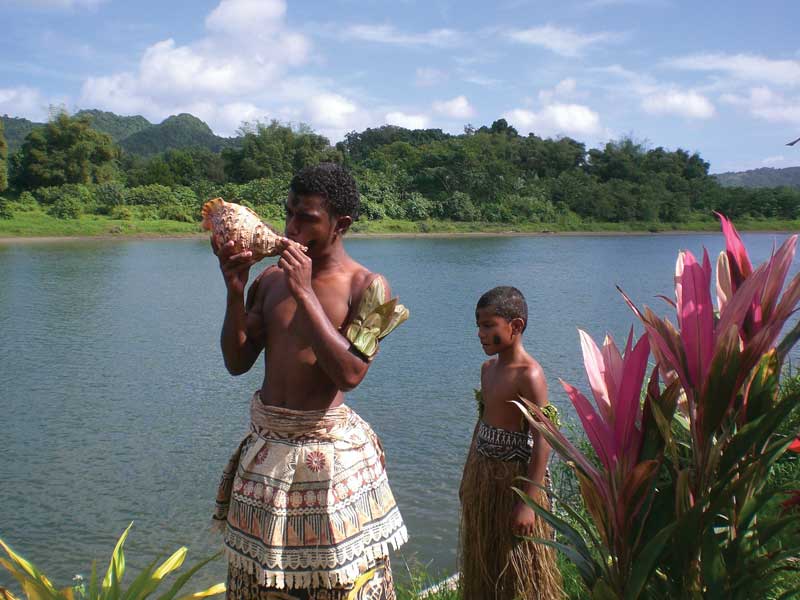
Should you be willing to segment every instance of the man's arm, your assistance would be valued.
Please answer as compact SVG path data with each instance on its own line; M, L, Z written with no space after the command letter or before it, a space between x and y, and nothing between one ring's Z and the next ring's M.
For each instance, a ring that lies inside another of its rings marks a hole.
M528 482L522 488L526 495L534 499L540 498L545 492L536 485L543 486L551 448L544 438L538 431L533 431L533 438L534 443L527 471ZM548 404L547 385L541 366L537 365L526 370L520 386L524 397L542 408ZM515 507L513 517L513 529L519 535L532 535L534 531L535 513L520 500Z
M252 253L248 252L234 254L232 241L218 249L212 243L212 247L219 258L220 266L225 281L227 293L226 302L226 311L223 323L220 342L225 366L231 375L239 375L249 371L263 348L263 335L257 336L248 335L248 331L259 331L263 329L259 303L255 302L261 275L255 281L248 292L247 305L245 307L244 290L252 263Z
M298 309L306 317L311 329L311 345L319 365L328 376L341 391L349 391L355 388L363 379L369 367L369 362L357 352L351 351L351 342L336 329L327 316L311 284L311 259L297 247L291 245L283 253L278 265L286 273L287 283L298 305Z

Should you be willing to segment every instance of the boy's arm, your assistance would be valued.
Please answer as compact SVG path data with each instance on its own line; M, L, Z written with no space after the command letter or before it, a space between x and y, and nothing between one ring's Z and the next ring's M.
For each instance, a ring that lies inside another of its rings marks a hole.
M369 362L356 352L351 351L351 342L331 323L311 285L311 259L297 247L290 245L282 254L278 266L285 271L289 289L296 300L299 312L305 317L310 325L312 334L310 341L319 365L341 391L349 391L356 387L363 379L369 367Z
M527 495L536 500L544 494L543 490L535 485L543 486L551 448L544 438L538 431L533 431L533 438L534 443L527 471L527 477L530 481L521 488ZM540 366L536 365L526 371L521 387L524 397L542 408L548 404L547 386L545 378ZM519 535L534 535L535 513L520 499L514 509L513 524L514 531Z

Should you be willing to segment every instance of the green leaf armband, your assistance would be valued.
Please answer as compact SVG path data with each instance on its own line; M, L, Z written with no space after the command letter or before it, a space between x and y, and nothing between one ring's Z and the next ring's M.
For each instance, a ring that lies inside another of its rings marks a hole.
M548 404L540 408L542 412L556 427L561 428L561 423L558 409L553 405L548 403Z
M484 404L483 397L481 389L474 389L474 394L477 407L478 419L482 418L484 411Z
M370 361L378 351L378 342L389 334L409 317L409 310L398 302L398 298L393 298L383 303L386 293L382 277L376 277L365 291L356 315L346 329L345 336L361 354L362 354Z

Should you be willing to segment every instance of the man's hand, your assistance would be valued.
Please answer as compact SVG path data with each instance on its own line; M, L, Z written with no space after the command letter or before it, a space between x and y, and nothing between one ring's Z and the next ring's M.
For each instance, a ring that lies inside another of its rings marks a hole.
M248 251L234 254L234 242L230 241L218 248L213 238L211 244L215 254L217 255L226 286L229 294L243 296L249 275L249 269L256 261L252 259L252 252Z
M304 297L312 296L314 294L311 281L312 269L312 259L306 255L298 244L290 243L285 250L281 253L281 257L278 262L278 267L282 269L286 275L286 280L290 291L296 300L300 300Z
M519 500L515 506L512 515L512 530L516 535L523 536L530 536L534 535L536 514L533 509L523 502Z

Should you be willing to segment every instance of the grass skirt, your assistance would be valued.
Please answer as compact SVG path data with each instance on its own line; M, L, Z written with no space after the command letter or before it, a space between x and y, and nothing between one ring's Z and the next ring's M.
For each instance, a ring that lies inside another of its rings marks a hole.
M556 556L553 548L521 539L513 533L511 521L514 507L519 498L511 487L521 487L524 483L514 478L527 476L527 465L521 461L504 461L485 457L473 448L467 458L460 490L462 511L460 533L461 589L466 600L555 600L563 597L561 576L556 563ZM552 539L552 529L537 516L534 538ZM541 505L549 508L549 501L543 492L535 499Z

